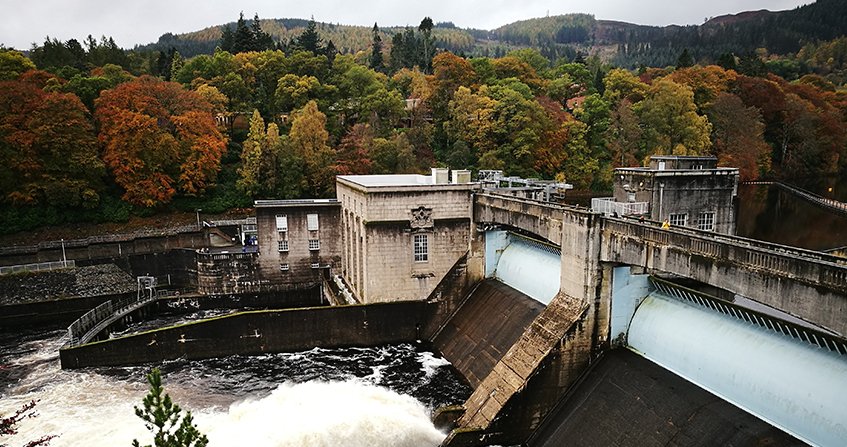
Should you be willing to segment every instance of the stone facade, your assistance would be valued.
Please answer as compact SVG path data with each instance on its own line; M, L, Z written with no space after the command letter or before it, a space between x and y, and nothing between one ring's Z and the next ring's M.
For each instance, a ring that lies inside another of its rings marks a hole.
M717 168L717 158L709 157L653 156L649 168L619 168L614 171L614 202L649 202L649 219L661 222L668 220L671 226L687 227L727 234L735 234L737 216L736 207L739 172L736 168Z
M470 248L472 213L472 195L480 186L471 183L453 184L444 182L436 184L437 176L407 175L372 175L368 176L338 176L337 181L337 196L341 206L343 234L343 275L361 302L368 303L426 299L444 276Z
M321 283L322 271L327 270L334 273L341 268L341 248L340 203L335 200L261 200L255 202L258 235L259 273L265 288L274 288L311 287Z

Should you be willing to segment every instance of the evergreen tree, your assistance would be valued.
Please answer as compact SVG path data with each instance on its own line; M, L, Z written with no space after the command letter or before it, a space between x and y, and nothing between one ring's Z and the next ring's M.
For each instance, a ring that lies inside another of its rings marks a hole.
M432 73L432 59L435 47L434 40L432 36L433 22L430 17L425 17L421 22L418 28L421 34L421 48L422 52L420 62L420 66L423 71L427 73Z
M254 46L251 51L259 51L272 50L274 47L274 41L270 34L267 33L262 30L258 14L255 13L251 27L251 29L253 36Z
M312 53L316 56L324 52L324 48L322 45L322 41L316 29L316 25L313 16L308 23L307 27L297 39L297 46L304 50Z
M233 35L233 44L230 52L234 54L244 52L251 51L256 47L255 38L253 31L246 23L243 16L243 12L241 12Z
M372 50L369 62L371 68L375 71L380 72L384 72L384 63L382 50L383 48L382 40L379 34L379 29L377 23L375 22L372 32L373 39L372 46Z
M687 48L685 48L678 58L676 65L677 69L683 68L690 67L694 65L694 61L692 57L689 53Z
M165 393L162 384L160 371L156 368L146 377L150 387L150 391L143 400L143 408L135 407L135 414L144 421L146 426L154 435L154 447L206 447L209 440L197 430L190 411L186 412L185 417L181 416L182 409L172 401L169 395ZM140 447L140 443L134 439L132 447Z
M338 53L338 51L332 40L329 40L325 49L328 62L330 68L332 68L332 65Z
M221 29L221 38L219 46L222 50L233 54L234 37L234 33L229 25L224 25Z

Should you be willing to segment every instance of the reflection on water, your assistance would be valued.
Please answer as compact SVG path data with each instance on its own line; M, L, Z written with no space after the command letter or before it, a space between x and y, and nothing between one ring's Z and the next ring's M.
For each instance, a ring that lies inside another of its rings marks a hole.
M847 245L847 217L834 213L800 198L774 185L739 185L739 206L737 232L739 236L814 250L826 250ZM832 198L847 200L844 196L847 192L847 184L837 188L824 184L813 192ZM831 187L832 191L826 194L826 190Z

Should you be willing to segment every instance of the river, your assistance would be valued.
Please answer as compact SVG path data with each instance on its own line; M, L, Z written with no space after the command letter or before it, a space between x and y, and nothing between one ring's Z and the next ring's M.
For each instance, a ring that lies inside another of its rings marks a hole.
M200 431L208 435L211 446L348 446L377 447L382 446L415 447L438 446L445 436L430 423L430 411L440 406L464 402L470 392L446 361L416 344L402 344L369 348L315 349L306 352L255 356L235 356L198 361L174 360L157 365L63 371L59 367L58 350L64 341L65 330L59 328L0 333L0 415L8 415L30 400L37 400L38 417L21 422L19 435L0 441L11 446L23 445L26 441L50 434L58 435L51 446L130 446L134 438L143 444L152 442L152 437L134 413L147 391L145 375L154 366L161 368L165 389L178 404L191 411Z
M847 217L835 213L811 203L775 185L740 185L737 230L739 236L819 251L847 246ZM847 202L847 180L822 182L798 185L824 197Z

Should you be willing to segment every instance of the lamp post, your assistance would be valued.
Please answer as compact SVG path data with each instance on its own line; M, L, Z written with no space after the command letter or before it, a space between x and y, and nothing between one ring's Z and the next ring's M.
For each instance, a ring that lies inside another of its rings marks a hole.
M203 210L198 208L197 210L196 208L196 219L198 230L201 226L199 213Z
M62 251L63 267L67 267L67 261L65 249L64 239L63 238L61 239Z

